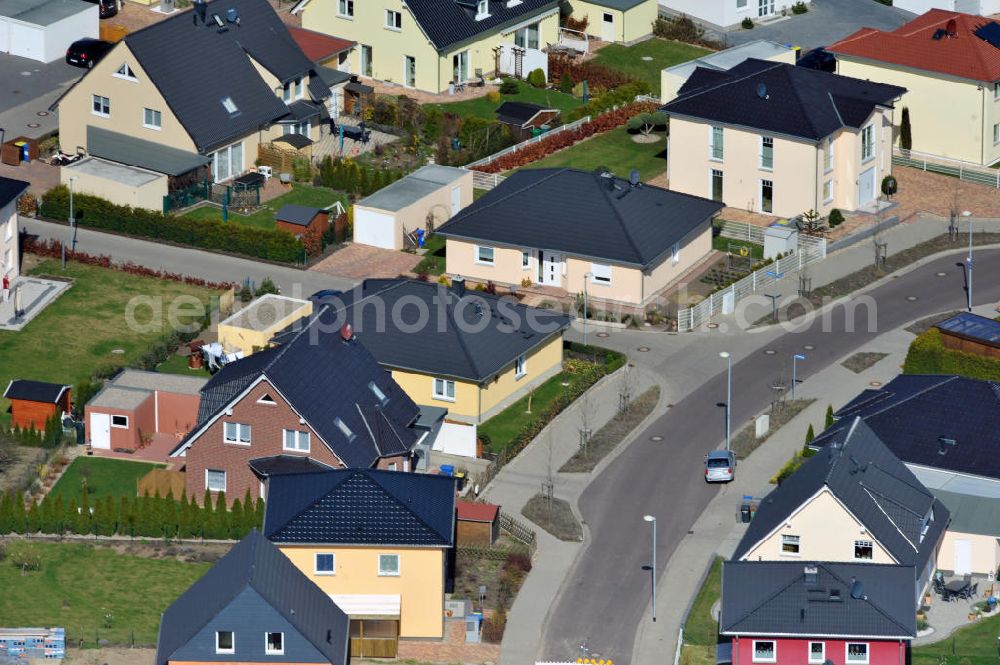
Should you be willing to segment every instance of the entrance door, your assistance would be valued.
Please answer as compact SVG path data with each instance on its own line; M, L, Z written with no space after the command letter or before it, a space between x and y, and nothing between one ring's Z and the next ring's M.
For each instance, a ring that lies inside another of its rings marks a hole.
M105 413L100 413L92 412L90 416L90 443L93 448L110 449L110 415Z
M971 574L971 567L972 557L971 546L971 542L967 540L962 540L956 539L954 542L954 574L959 575Z
M453 56L453 82L457 83L461 83L468 80L468 51L463 51Z
M461 209L461 187L454 187L451 191L451 215L453 216L457 214Z
M770 15L774 13L774 0L758 0L758 17L764 17Z
M861 173L859 179L858 207L862 207L875 199L875 166Z
M367 77L373 77L373 50L372 46L366 45L361 45L360 58L360 74Z
M615 42L615 32L614 15L611 13L603 13L601 31L601 40L609 42Z
M415 58L411 56L404 56L404 84L408 87L415 87Z
M540 253L540 281L543 285L560 286L562 273L562 255L557 253L550 252L542 250Z

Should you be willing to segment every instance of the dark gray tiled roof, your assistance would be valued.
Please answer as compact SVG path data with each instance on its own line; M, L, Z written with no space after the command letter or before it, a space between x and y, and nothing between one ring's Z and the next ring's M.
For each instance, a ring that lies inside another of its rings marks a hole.
M722 595L719 630L723 635L750 635L766 637L770 635L831 636L851 638L913 638L916 634L914 595L915 570L913 566L793 561L728 561L723 564ZM861 597L852 598L852 587L855 581L861 584ZM816 578L806 581L805 568L815 568ZM831 600L831 591L838 591L840 600Z
M92 125L87 125L87 150L90 155L122 164L143 168L160 173L177 176L208 164L211 160L205 156L189 152L158 143L132 137Z
M977 534L1000 538L1000 498L969 495L936 489L932 492L949 510L951 514L951 522L948 529L952 532Z
M5 390L3 398L48 403L53 404L57 402L62 395L69 387L65 385L31 380L17 379L10 382Z
M285 143L297 149L301 149L314 143L311 139L301 134L293 133L295 134L285 134L274 139L273 142Z
M727 71L719 71L698 67L678 92L678 97L663 107L669 114L700 119L716 123L736 125L757 130L818 141L844 127L858 129L878 106L891 106L906 90L900 87L847 77L788 64L755 59L749 59Z
M314 473L277 476L270 481L263 534L274 543L289 543L397 545L450 547L454 541L455 503L455 483L453 477L367 469L351 469Z
M327 86L331 87L350 81L352 75L350 73L341 71L332 67L324 66L318 66L316 70L322 80Z
M439 234L457 238L566 252L575 256L645 267L653 265L690 233L709 223L722 207L722 203L649 185L631 188L628 181L573 169L530 169L517 172L440 227Z
M526 20L533 16L558 7L558 0L524 0L516 5L509 6L507 0L490 0L489 5L490 16L480 21L475 21L476 5L475 1L460 2L456 0L408 0L406 5L434 46L439 50L471 39L485 33L493 32Z
M905 463L978 476L1000 479L1000 387L996 383L952 375L900 375L878 390L866 390L836 413L838 421L816 438L812 445L819 448L842 439L845 431L855 417L860 417L888 448ZM942 445L942 437L956 443Z
M185 645L214 617L248 587L254 590L334 665L346 665L349 623L348 618L332 600L290 562L288 558L254 529L174 602L162 615L157 648L156 665L166 665L176 651Z
M536 104L521 102L505 101L495 111L498 120L505 123L520 126L526 123L545 107Z
M23 181L0 176L0 208L4 207L22 195L30 185L30 183Z
M919 571L931 556L949 520L949 512L919 481L907 467L887 448L864 422L856 419L838 442L837 448L820 451L761 501L759 509L735 552L734 559L740 559L788 519L791 514L825 486L852 513L900 565L914 565ZM922 521L933 507L933 518L926 533L921 537Z
M302 226L307 226L322 210L321 208L291 204L285 204L275 214L275 220Z

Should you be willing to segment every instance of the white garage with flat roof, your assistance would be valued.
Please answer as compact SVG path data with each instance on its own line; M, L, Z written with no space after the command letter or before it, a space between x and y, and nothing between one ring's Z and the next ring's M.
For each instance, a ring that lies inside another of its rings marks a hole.
M43 62L52 62L64 57L67 49L75 41L84 37L99 38L99 12L98 5L79 0L0 0L0 52Z

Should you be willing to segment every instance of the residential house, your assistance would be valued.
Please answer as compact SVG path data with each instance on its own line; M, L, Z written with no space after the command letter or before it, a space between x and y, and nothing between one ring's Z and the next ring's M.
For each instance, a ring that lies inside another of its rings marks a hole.
M200 391L208 380L202 377L176 375L130 369L124 369L104 385L101 389L84 407L85 436L91 448L135 451L158 441L168 442L171 449L198 423Z
M962 312L952 317L935 325L940 333L942 345L947 349L991 358L1000 359L1000 322L991 318L980 316L971 312Z
M76 0L0 0L0 52L45 63L64 59L68 47L76 40L87 37L96 39L99 35L99 8L95 4L80 2Z
M723 564L719 633L731 650L730 663L862 665L897 665L907 661L909 642L916 637L916 609L911 586L914 575L913 566L823 562L806 559L782 561L728 561Z
M653 25L659 13L659 3L655 0L570 0L563 5L563 15L568 15L577 20L587 19L586 34L606 42L619 42L632 43L651 34Z
M900 375L880 388L865 390L836 413L837 422L817 437L811 445L822 452L832 442L839 442L853 421L859 418L897 458L903 462L917 479L947 505L957 510L938 556L938 568L961 573L994 574L1000 562L997 541L1000 536L1000 528L994 529L992 521L977 520L983 508L1000 510L1000 399L995 383L951 375ZM990 533L979 533L986 528Z
M950 517L949 511L880 440L864 421L854 418L833 444L810 459L763 499L733 557L740 561L774 561L799 560L908 566L913 573L908 586L911 601L916 602L928 584L935 569L938 550Z
M990 166L1000 160L1000 23L975 15L937 9L931 10L890 33L866 27L827 47L837 58L837 70L840 74L901 86L907 91L899 101L899 105L908 109L913 152ZM901 115L897 114L895 139L898 145Z
M262 484L250 466L253 460L283 454L311 458L329 467L372 468L406 471L412 470L413 447L429 433L418 420L421 411L346 327L337 335L321 335L322 330L333 323L327 307L316 313L282 344L225 365L203 386L197 426L170 454L184 465L188 495L201 498L207 490L212 493L224 492L231 500L243 497L248 490L254 499L262 495Z
M273 545L254 529L168 607L162 616L157 643L156 665L188 665L196 663L281 663L343 665L348 664L349 622L344 612Z
M10 380L2 396L10 402L11 426L41 431L45 429L47 420L54 416L60 416L70 411L71 399L71 388L67 385L22 379Z
M540 284L574 294L589 290L589 297L599 302L642 307L711 253L711 222L723 204L639 182L638 174L626 181L609 173L599 174L571 169L519 170L441 227L438 232L446 238L446 273L480 282L511 286Z
M547 71L547 55L542 49L558 40L559 0L409 0L403 4L393 0L362 2L358 0L300 0L292 11L301 14L303 28L359 42L348 58L350 71L355 74L433 93L447 91L452 84L471 81L498 71L526 77L536 67ZM515 57L515 48L524 51Z
M351 657L395 657L398 638L442 638L444 629L444 602L452 571L452 556L455 534L455 480L447 476L393 473L369 469L352 469L305 474L283 475L271 479L263 529L264 535L351 618Z
M293 322L309 317L313 311L313 301L293 298L276 294L264 294L219 323L217 329L218 341L224 353L235 353L245 357L257 351L267 348L272 337Z
M465 292L462 280L450 290L442 285L410 279L370 279L329 304L330 316L351 325L355 335L412 401L427 407L447 407L449 419L476 424L494 415L562 370L563 334L572 319L556 312L522 305L515 300L481 292ZM337 328L329 325L325 337L337 337ZM274 338L275 343L282 343L285 333ZM291 335L301 326L292 325Z
M344 113L346 99L351 95L347 88L352 83L349 56L352 49L356 46L356 42L292 26L286 27L307 58L315 64L317 73L330 90L330 96L326 103L329 117L336 118Z
M402 249L416 245L415 231L430 230L451 218L473 201L473 172L465 169L439 165L426 165L357 202L353 208L354 242L389 249Z
M894 6L912 13L919 15L934 9L952 12L961 11L984 16L989 16L1000 13L1000 0L894 0L893 5Z
M677 16L686 16L707 27L717 29L738 29L742 21L748 18L755 22L760 22L778 18L790 12L795 0L660 0L660 5L666 14ZM811 0L805 0L807 5L811 5Z
M833 209L854 210L871 205L879 195L882 178L891 172L891 156L893 104L906 89L777 62L749 59L725 71L697 67L674 99L662 108L670 115L670 154L676 157L668 160L669 185L674 190L711 198L737 208L785 217L798 215L812 209L825 215Z
M330 90L266 0L213 0L127 35L51 107L59 110L61 150L66 153L84 153L90 157L63 168L62 181L76 176L76 191L98 195L118 203L163 210L165 196L208 179L217 183L229 180L253 168L260 146L286 134L298 134L310 139L319 138Z
M300 238L306 234L322 234L329 226L329 211L322 208L292 204L284 204L275 214L275 222L277 227L285 230Z
M749 58L793 64L796 62L796 51L788 46L769 40L755 40L712 53L665 68L661 72L661 102L666 103L676 98L680 89L698 67L725 72Z
M18 224L17 201L30 185L28 182L4 177L0 177L0 279L7 277L11 286L20 273L19 229Z
M505 101L495 111L497 120L508 126L513 137L518 141L526 140L538 135L548 127L561 113L555 109L547 109L539 105L525 102Z

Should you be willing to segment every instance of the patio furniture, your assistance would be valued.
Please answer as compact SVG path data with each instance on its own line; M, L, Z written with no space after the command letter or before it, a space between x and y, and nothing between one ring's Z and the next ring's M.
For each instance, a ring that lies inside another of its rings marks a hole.
M963 598L968 599L974 598L978 596L978 581L970 586L967 586L963 593Z
M279 179L281 183L286 185L291 184L292 178L292 173L279 173Z
M273 175L273 171L271 166L261 165L256 168L258 173L264 176L265 180L269 180Z
M357 126L353 126L344 124L338 125L335 120L331 119L331 133L336 136L342 128L344 137L367 144L370 139L371 131L366 128L363 121Z
M968 584L963 580L954 580L944 585L945 594L943 597L944 600L949 601L953 598L961 598L968 588Z

